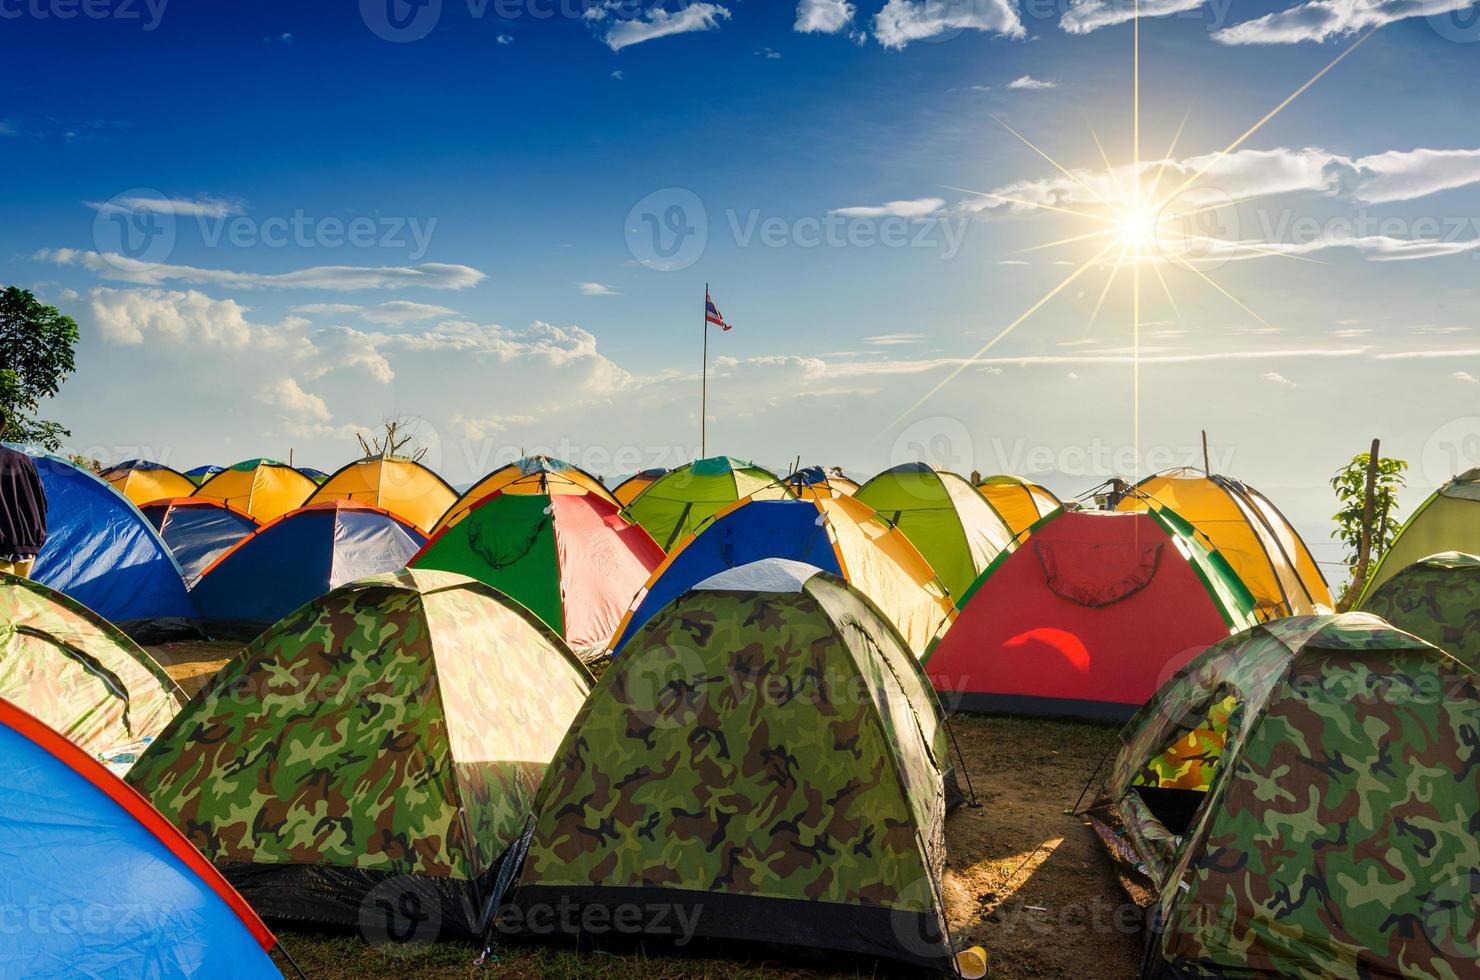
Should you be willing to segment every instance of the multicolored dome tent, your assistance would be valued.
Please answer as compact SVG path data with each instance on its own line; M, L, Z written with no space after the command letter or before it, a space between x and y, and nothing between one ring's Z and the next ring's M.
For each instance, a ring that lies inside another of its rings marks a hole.
M981 493L961 476L919 462L898 465L875 476L861 487L855 496L905 533L941 579L959 607L964 594L978 575L1002 553L1014 547L1014 532Z
M311 504L332 501L351 501L388 511L427 534L458 499L455 490L430 469L417 462L404 459L374 457L347 464L322 483L307 501Z
M578 655L588 659L602 653L611 640L629 603L665 555L644 529L626 520L615 504L594 493L540 495L508 490L494 493L437 533L407 565L456 572L489 584L525 606L565 639Z
M202 977L243 980L281 976L269 956L277 940L248 905L184 837L134 791L58 733L9 702L0 699L0 887L0 905L44 927L7 929L4 970L9 977L51 978L135 976L174 980ZM102 928L97 927L99 912L109 912Z
M74 600L39 583L0 573L0 697L42 720L93 758L122 765L119 755L138 748L137 744L157 737L185 701L184 695L158 664L122 632Z
M142 505L155 500L189 495L195 491L197 485L185 475L163 464L139 459L130 459L105 470L100 474L104 479L136 505Z
M946 738L936 701L914 658L875 607L841 580L802 563L774 559L724 572L686 593L643 628L609 668L571 726L540 788L527 852L510 902L511 908L572 907L552 928L579 927L583 915L635 909L645 939L674 938L675 915L704 940L799 945L950 969L940 892L944 857Z
M1365 584L1359 604L1390 578L1406 567L1431 555L1453 551L1469 554L1480 554L1480 466L1457 476L1426 499L1404 524Z
M1480 699L1476 675L1437 649L1366 614L1286 618L1256 627L1211 647L1168 682L1127 726L1109 780L1089 816L1133 896L1157 906L1144 976L1473 977L1477 961L1480 782L1475 735Z
M527 610L487 586L451 573L405 570L358 581L315 599L262 635L217 674L135 764L127 779L194 842L258 910L269 916L365 929L381 927L364 916L412 901L425 919L385 923L391 934L433 940L438 934L478 937L487 925L484 907L505 850L524 831L534 793L559 742L591 689L591 677L559 639Z
M1445 552L1422 559L1397 572L1363 599L1361 610L1376 615L1398 628L1421 638L1457 658L1474 671L1480 671L1480 557L1457 552Z
M301 473L317 484L321 484L328 479L330 474L314 468L301 466L295 468Z
M1179 469L1143 479L1117 507L1123 511L1140 511L1152 506L1168 507L1193 526L1206 544L1223 556L1254 596L1261 619L1332 612L1334 604L1329 588L1308 548L1296 530L1267 498L1246 484L1224 476L1206 475L1199 470Z
M191 594L212 636L249 639L312 599L342 585L364 577L401 569L427 540L414 527L385 510L347 501L329 501L308 505L267 524L221 556L205 570Z
M131 502L102 479L57 456L31 455L48 499L48 537L32 568L31 578L64 593L133 636L145 642L199 634L198 616L187 591L180 567L163 541Z
M193 586L207 567L221 555L258 529L260 525L249 515L219 501L192 497L159 499L141 507L142 513L159 535L178 562L188 587Z
M859 490L859 484L848 477L838 468L827 469L819 466L801 468L785 478L784 483L793 494L799 498L822 499L840 496L852 496Z
M782 499L792 496L779 478L762 468L733 458L720 456L698 460L670 471L649 485L627 508L628 516L643 526L665 551L671 551L717 512L743 498L763 499Z
M621 505L625 506L631 503L646 488L669 472L668 468L658 467L643 470L633 475L618 485L613 491L613 495Z
M598 478L567 462L547 456L536 455L521 458L486 475L465 492L437 521L433 531L439 531L494 494L500 492L512 494L566 495L593 494L619 507L619 502Z
M1171 673L1213 643L1255 623L1252 598L1222 557L1197 543L1191 526L1165 509L1142 513L1060 512L1037 524L1025 545L995 561L965 595L961 615L926 656L926 670L945 703L966 709L1122 721L1130 717Z
M1062 501L1050 491L1040 485L1012 475L995 475L986 477L976 484L977 488L1008 525L1017 539L1021 541L1029 529L1039 520L1062 508Z
M218 465L210 464L198 466L184 472L184 475L192 481L197 486L216 474L223 472L225 468Z
M667 605L699 583L726 570L772 557L804 562L844 579L877 606L916 656L923 654L933 636L955 616L955 608L932 569L902 532L877 516L868 506L848 496L800 500L742 500L720 512L694 536L690 538L659 567L635 599L612 651L616 652Z
M220 501L247 513L261 523L269 522L303 505L318 486L310 479L287 464L264 458L241 461L207 479L191 496Z

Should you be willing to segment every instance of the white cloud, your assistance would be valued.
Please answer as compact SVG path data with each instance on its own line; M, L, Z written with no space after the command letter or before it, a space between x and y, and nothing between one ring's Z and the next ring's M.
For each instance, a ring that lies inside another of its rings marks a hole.
M495 38L497 44L502 45L508 45L512 43L513 39L510 35L500 33Z
M927 335L922 333L897 333L864 337L862 342L874 346L896 346L914 344L925 340Z
M1214 32L1213 39L1226 44L1287 44L1324 41L1331 38L1348 35L1408 18L1444 14L1472 7L1478 0L1313 0Z
M295 379L282 378L268 384L262 388L257 397L259 401L281 412L289 419L313 422L328 422L332 415L323 399L302 389Z
M590 296L609 296L618 294L616 291L605 285L597 282L583 282L578 284L578 288L583 295Z
M945 203L943 199L932 197L910 200L891 201L879 206L861 206L836 209L833 213L840 216L852 218L876 218L889 217L922 218L930 216L941 209Z
M769 47L762 47L755 52L756 56L764 58L768 60L780 60L782 57L781 53Z
M612 79L620 81L624 79L624 72L621 70L616 70L612 72L610 76Z
M1043 90L1056 88L1057 83L1053 81L1036 79L1028 75L1023 75L1007 84L1007 88L1014 90Z
M464 439L478 442L516 426L535 424L534 417L520 415L506 415L479 417L470 417L456 412L449 419L452 425L457 428Z
M1294 382L1278 372L1267 372L1262 375L1263 380L1272 383L1285 386L1294 386Z
M1450 376L1458 382L1471 384L1480 383L1480 379L1469 373L1464 371L1456 371Z
M399 300L395 300L364 309L359 314L362 319L370 323L394 325L456 315L456 311L442 306Z
M993 33L1012 38L1024 38L1026 33L1012 0L956 0L946 3L935 0L890 0L874 17L874 34L885 48L901 49L914 41L924 40L952 31L969 29Z
M794 31L806 33L839 33L851 23L855 14L855 6L847 0L799 0Z
M148 212L178 216L216 219L228 217L242 213L241 204L217 198L169 198L144 195L125 195L104 202L83 201L86 206L105 214L118 213Z
M62 248L41 250L35 258L59 265L79 266L111 280L151 285L158 285L175 281L245 288L298 288L349 291L369 289L399 289L415 287L458 290L471 287L486 278L485 274L468 266L438 263L396 267L322 266L275 274L246 272L144 262L115 254Z
M997 263L1000 266L1026 266L1030 264L1027 260L1008 259L1006 260L1002 260Z
M668 36L716 29L720 21L729 19L731 15L728 8L712 3L699 2L690 4L672 12L660 5L651 7L638 17L629 19L613 18L601 39L615 52L646 41ZM606 3L587 8L582 17L592 22L606 22L615 10L626 6L624 0L610 0Z
M1084 34L1102 28L1132 21L1137 15L1137 0L1074 0L1060 21L1060 27L1070 34ZM1162 17L1199 9L1207 0L1141 0L1138 14L1143 18Z
M348 314L361 312L365 307L355 304L319 303L321 304L308 304L292 307L293 312L305 315Z

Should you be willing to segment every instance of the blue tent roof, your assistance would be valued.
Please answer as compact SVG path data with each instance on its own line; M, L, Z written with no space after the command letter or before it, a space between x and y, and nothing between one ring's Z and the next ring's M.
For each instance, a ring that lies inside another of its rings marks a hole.
M7 931L2 971L6 976L44 978L116 976L246 978L281 977L268 953L276 941L235 892L171 825L141 797L53 730L6 702L0 705L0 858L0 907L16 911L18 927ZM25 921L52 926L25 928Z
M225 468L218 465L206 464L184 471L184 475L198 482L202 481L217 473L222 472Z
M699 531L695 538L674 555L644 595L612 650L618 652L637 631L664 607L702 581L729 569L773 557L808 563L836 575L843 574L829 538L823 515L814 502L802 500L753 500L721 515Z
M48 505L48 536L32 571L32 579L68 595L137 638L147 640L198 632L196 611L187 592L182 573L171 552L135 506L107 482L69 462L55 457L30 452L46 492Z
M217 558L256 530L260 525L251 516L215 500L188 498L153 502L140 509L159 534L179 564L187 584L193 586L207 567Z
M415 528L383 510L347 501L331 501L303 507L267 524L208 568L191 593L212 635L252 638L306 603L349 581L402 568L427 540Z

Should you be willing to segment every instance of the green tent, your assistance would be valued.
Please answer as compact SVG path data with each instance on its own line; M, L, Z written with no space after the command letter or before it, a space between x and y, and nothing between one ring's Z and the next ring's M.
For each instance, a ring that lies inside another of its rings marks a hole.
M643 528L624 519L615 504L597 494L573 493L540 494L496 492L443 528L408 563L410 567L455 571L491 585L527 607L558 633L583 659L602 655L632 601L665 556Z
M1127 726L1109 780L1089 816L1133 896L1156 907L1145 973L1149 977L1466 977L1475 975L1480 851L1480 747L1475 738L1480 699L1477 677L1448 654L1365 613L1286 618L1254 627L1211 647L1170 679Z
M1406 521L1365 584L1358 606L1382 584L1406 567L1431 555L1454 551L1470 554L1480 554L1480 466L1455 478L1431 495Z
M115 627L68 596L33 581L0 573L0 697L39 719L118 773L125 769L145 742L158 736L186 701L182 692L150 655Z
M588 939L679 941L690 951L716 950L727 942L782 944L949 967L940 892L944 853L946 738L935 697L908 648L869 601L841 580L804 563L770 558L718 574L681 596L640 630L607 671L566 736L540 790L528 852L505 914L496 922L500 931L525 935L601 922L615 928L582 931ZM542 911L570 909L546 924Z
M437 934L478 935L485 926L484 902L506 849L527 821L530 801L563 734L590 689L591 677L555 634L528 611L482 583L446 572L404 570L351 582L313 601L268 630L219 672L142 755L127 779L204 852L259 912L269 916L435 938ZM420 908L416 922L397 921L398 909ZM371 922L383 909L391 922Z
M645 528L655 541L667 551L672 551L701 525L719 511L743 498L766 499L781 499L793 496L778 476L755 465L728 457L712 457L695 461L668 472L649 485L627 506L626 515Z
M1480 557L1457 552L1447 552L1424 558L1399 571L1367 596L1362 603L1362 610L1380 616L1393 625L1430 642L1463 661L1472 669L1480 669Z
M962 598L979 575L1003 552L1014 547L1014 535L1008 523L970 482L954 473L937 470L924 462L898 465L875 476L857 491L856 498L874 508L881 516L898 526L928 561L959 606Z

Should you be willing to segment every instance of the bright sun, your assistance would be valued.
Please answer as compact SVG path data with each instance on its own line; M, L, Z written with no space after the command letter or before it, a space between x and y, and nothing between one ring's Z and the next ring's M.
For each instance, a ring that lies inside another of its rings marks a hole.
M1127 205L1117 218L1120 244L1126 249L1127 253L1142 260L1155 259L1159 244L1160 215L1154 207Z

